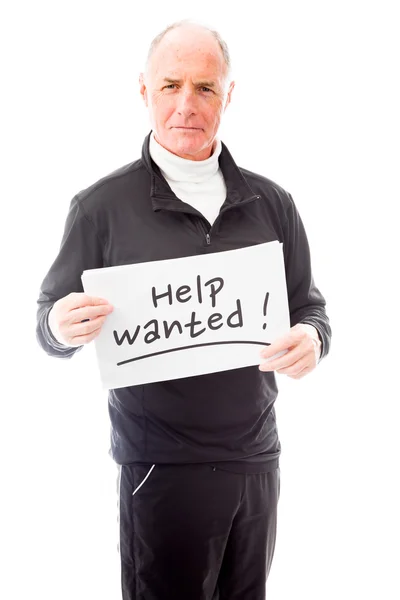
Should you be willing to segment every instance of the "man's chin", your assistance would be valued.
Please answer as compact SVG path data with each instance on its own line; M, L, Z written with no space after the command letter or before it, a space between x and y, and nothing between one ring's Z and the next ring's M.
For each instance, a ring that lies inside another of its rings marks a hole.
M172 144L173 150L174 153L179 154L192 155L194 156L200 152L204 149L204 143L198 143L191 142L187 140L179 140Z
M209 157L212 152L208 153L206 141L204 137L204 133L201 129L197 132L202 136L191 134L182 133L178 128L173 128L169 131L169 135L162 140L161 145L177 156L191 160L202 160Z

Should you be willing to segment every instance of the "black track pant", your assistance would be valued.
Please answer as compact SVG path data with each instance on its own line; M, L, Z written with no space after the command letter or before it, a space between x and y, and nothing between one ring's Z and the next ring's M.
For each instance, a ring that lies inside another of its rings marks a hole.
M247 474L228 472L206 464L194 465L132 465L119 467L118 480L119 518L122 600L261 600L265 598L265 585L274 553L280 480L279 468L267 473Z

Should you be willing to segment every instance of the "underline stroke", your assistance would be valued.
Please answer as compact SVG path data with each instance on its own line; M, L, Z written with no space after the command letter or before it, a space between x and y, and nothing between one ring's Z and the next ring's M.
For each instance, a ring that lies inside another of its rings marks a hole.
M253 344L265 346L269 346L271 344L266 342L252 341L224 341L220 342L213 342L191 345L156 352L140 356L116 363L118 367L119 366L132 362L155 356L178 351L207 346L211 346L227 344Z

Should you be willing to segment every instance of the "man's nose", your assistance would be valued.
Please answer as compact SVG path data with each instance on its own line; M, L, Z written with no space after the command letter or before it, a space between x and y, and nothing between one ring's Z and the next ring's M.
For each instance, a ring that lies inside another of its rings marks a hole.
M196 112L196 106L197 102L196 97L194 92L189 90L181 90L178 96L176 109L179 113L186 116Z

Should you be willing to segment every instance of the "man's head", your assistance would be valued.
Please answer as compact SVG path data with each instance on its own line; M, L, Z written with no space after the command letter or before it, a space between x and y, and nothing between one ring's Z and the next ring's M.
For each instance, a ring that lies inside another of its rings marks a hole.
M230 70L230 61L227 46L221 39L218 33L198 24L187 21L181 21L170 26L156 37L151 44L145 72L140 74L140 91L149 110L151 125L157 141L169 151L183 158L194 160L204 160L211 155L222 115L230 101L235 82L229 82Z

